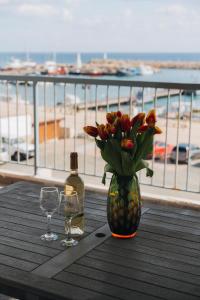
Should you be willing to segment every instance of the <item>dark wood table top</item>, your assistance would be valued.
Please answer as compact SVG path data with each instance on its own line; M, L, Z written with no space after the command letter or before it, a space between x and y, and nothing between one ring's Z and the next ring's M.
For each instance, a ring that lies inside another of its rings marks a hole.
M30 300L47 299L103 299L150 299L191 300L200 298L200 212L192 210L149 204L144 205L141 221L138 234L134 239L124 240L112 238L106 222L106 196L96 192L87 192L85 204L86 231L78 246L66 249L60 245L60 240L52 242L45 242L40 240L40 235L46 231L46 219L42 214L39 207L39 197L40 185L24 182L19 182L1 189L0 194L0 293L4 293L17 298ZM52 229L59 234L60 239L64 237L64 224L60 216L54 215L52 219ZM97 233L102 233L106 236L98 237Z

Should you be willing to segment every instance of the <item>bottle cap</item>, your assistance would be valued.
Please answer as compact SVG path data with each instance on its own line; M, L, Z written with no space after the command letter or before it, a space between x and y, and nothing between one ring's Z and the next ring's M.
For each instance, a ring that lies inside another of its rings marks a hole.
M77 170L78 168L78 153L76 152L71 152L70 155L70 169L73 170Z

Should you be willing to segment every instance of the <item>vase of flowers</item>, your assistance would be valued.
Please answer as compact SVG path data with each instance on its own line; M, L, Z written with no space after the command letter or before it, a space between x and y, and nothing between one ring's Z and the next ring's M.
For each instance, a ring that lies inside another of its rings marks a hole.
M109 226L113 236L123 238L129 238L135 235L140 221L141 211L141 198L137 172L145 168L147 176L153 176L153 171L149 168L148 164L145 160L149 154L151 154L153 150L153 135L162 133L161 132L160 128L156 126L156 117L155 110L151 110L146 116L145 113L139 113L131 119L128 114L122 114L120 111L107 113L106 118L108 123L104 124L96 124L96 127L92 126L85 126L84 131L91 136L94 137L97 145L100 149L102 158L106 161L102 181L105 185L106 175L107 171L113 174L110 183L107 200L107 217Z

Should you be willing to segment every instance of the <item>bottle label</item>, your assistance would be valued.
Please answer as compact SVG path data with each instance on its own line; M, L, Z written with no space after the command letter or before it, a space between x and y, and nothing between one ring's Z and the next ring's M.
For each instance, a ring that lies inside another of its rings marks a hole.
M69 185L65 185L64 190L65 195L71 195L74 190L74 187Z

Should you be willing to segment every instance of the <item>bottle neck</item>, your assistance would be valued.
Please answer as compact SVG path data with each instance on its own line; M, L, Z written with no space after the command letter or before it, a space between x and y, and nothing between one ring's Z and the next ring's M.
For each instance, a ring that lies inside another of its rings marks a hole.
M78 175L78 169L71 169L70 172L71 175Z

